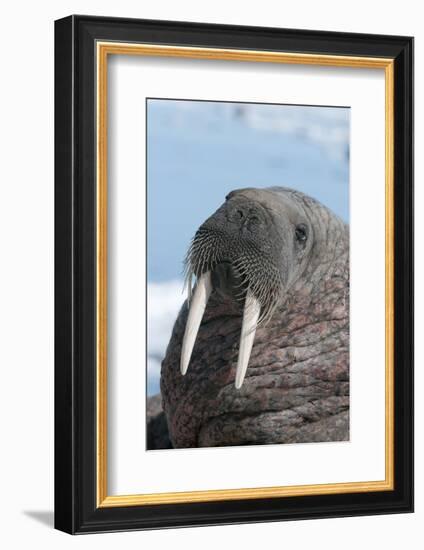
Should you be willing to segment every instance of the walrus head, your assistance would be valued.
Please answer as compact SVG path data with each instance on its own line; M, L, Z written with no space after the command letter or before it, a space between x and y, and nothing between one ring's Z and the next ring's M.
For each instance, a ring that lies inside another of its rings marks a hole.
M291 189L278 187L263 189L248 188L231 192L224 203L196 232L187 254L186 266L189 295L177 318L161 369L161 396L171 442L174 447L189 447L347 440L349 431L349 227L326 207L314 199ZM191 281L195 277L197 281L191 293Z
M295 201L284 197L272 190L248 188L229 192L224 204L197 229L186 258L186 276L190 298L192 293L191 285L193 276L198 280L192 298L183 342L180 367L182 375L186 373L196 337L209 297L214 289L225 299L233 299L244 309L235 386L239 389L244 381L256 330L258 324L266 324L291 287L299 278L305 269L314 240L313 228L305 210Z

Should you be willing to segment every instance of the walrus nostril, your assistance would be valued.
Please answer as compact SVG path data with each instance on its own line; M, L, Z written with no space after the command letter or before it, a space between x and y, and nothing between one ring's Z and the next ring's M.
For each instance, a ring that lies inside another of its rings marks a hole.
M248 216L248 209L242 204L239 203L235 204L229 204L227 208L227 217L229 221L238 224L243 223Z
M241 204L239 202L235 205L228 205L227 210L227 219L232 223L236 225L241 228L251 228L257 225L261 222L263 216L258 208L253 206L249 203Z

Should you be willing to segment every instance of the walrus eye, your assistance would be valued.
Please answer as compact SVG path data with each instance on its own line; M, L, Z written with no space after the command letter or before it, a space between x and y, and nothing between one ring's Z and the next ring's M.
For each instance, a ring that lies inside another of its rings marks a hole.
M301 224L297 225L295 230L295 234L297 241L303 244L306 242L307 238L307 226L304 224Z

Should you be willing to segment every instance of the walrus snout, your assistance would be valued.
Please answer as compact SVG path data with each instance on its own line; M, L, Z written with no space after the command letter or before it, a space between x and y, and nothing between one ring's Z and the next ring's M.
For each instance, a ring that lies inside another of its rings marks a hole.
M235 384L236 388L240 388L245 376L258 324L270 318L282 294L283 282L279 259L282 252L278 239L272 239L275 228L272 217L260 201L251 197L244 191L228 195L226 202L210 217L197 230L186 257L186 270L189 293L190 305L182 347L180 366L181 374L186 374L197 335L208 301L214 289L224 298L231 297L243 307L243 316ZM191 282L194 275L197 281L191 299Z

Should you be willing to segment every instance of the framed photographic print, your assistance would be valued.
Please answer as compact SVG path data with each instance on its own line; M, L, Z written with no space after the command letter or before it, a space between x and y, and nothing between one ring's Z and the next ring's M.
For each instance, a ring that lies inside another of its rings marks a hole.
M77 16L70 16L55 23L55 526L62 531L78 533L405 512L413 510L413 127L413 38L404 37Z

